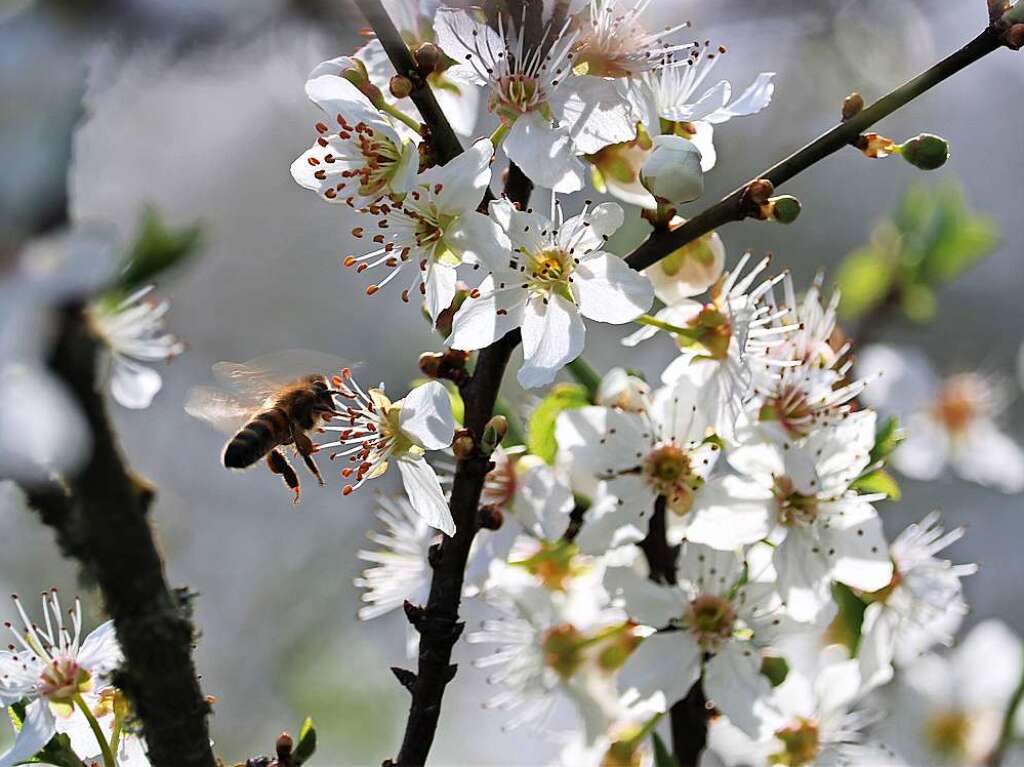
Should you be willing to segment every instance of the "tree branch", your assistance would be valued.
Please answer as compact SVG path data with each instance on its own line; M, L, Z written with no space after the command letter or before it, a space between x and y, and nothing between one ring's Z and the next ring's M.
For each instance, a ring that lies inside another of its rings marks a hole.
M685 697L675 703L670 710L670 726L673 754L680 767L696 767L707 740L709 714L703 689L702 679L698 679ZM656 583L673 585L677 582L676 565L679 554L679 546L669 546L666 537L666 500L661 495L657 500L649 525L648 534L639 545L649 565L649 578Z
M420 70L413 56L389 15L379 0L356 0L356 3L377 36L397 73L406 77L414 84L410 97L419 111L424 124L429 132L429 140L436 151L439 162L443 165L462 152L461 144L439 106L426 78L420 74Z
M629 265L638 270L649 267L672 252L727 223L744 219L748 213L746 190L751 182L759 178L767 179L777 188L790 179L851 143L865 130L961 70L1004 45L998 28L990 27L965 46L847 120L838 125L734 191L717 203L696 215L674 231L656 231L626 258Z
M65 552L79 559L86 575L98 583L126 659L115 681L128 694L143 725L151 763L156 767L214 767L207 722L209 707L200 690L191 655L194 638L187 593L170 591L146 515L154 496L154 489L131 472L119 451L108 418L97 367L102 348L90 328L80 303L64 307L50 366L73 393L87 420L94 444L86 465L64 485L56 483L28 490L29 502L40 510L44 522L54 528Z

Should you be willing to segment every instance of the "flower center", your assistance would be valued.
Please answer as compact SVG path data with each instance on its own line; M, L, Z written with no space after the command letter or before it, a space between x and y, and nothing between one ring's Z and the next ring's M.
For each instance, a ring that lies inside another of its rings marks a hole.
M331 164L338 160L361 159L361 165L343 171L340 175L344 178L357 180L359 193L364 196L372 196L385 191L394 175L402 155L400 147L396 146L390 139L378 135L372 126L362 122L352 125L340 113L337 117L339 125L339 137L348 143L349 150L359 153L355 158L337 157L332 154L325 155L324 162ZM326 170L319 170L314 174L320 179L326 178Z
M769 763L776 765L782 765L786 767L796 767L812 763L818 754L820 745L818 724L812 720L801 717L794 723L775 731L775 736L783 745L783 749L769 757Z
M680 337L679 341L684 341L688 344L695 341L705 348L708 357L717 361L722 361L728 358L728 354L732 333L731 324L725 314L713 303L709 303L694 317L688 322L688 326L697 332L692 336L685 338Z
M571 542L560 540L555 542L541 541L536 553L526 559L511 563L525 568L532 575L542 582L545 587L552 591L564 591L567 581L579 574L581 566L577 559L578 547Z
M788 434L795 438L803 438L809 434L814 424L816 412L809 402L806 391L800 387L790 384L768 397L759 412L759 421L777 421Z
M689 456L685 449L677 443L670 441L657 444L646 458L642 467L642 472L649 485L660 495L665 497L668 509L680 516L686 514L692 506L695 492L702 485L702 480L692 472Z
M41 687L40 694L45 698L56 703L71 703L77 694L88 691L91 686L91 674L85 669L80 667L76 661L69 657L58 657L45 667L40 676Z
M803 495L796 491L792 481L788 476L775 477L773 492L776 500L779 522L786 526L805 526L815 521L818 513L818 499L814 496Z
M736 619L736 613L730 602L724 598L704 593L691 601L683 620L683 625L690 631L704 650L715 650L722 641L732 635Z
M551 629L545 634L542 644L545 665L554 670L563 679L569 679L576 673L583 661L583 655L582 651L585 645L585 637L580 631L570 624L562 624Z
M544 92L536 78L525 74L510 74L498 79L489 98L488 109L507 124L512 124L521 115L539 109L546 118L551 119L550 110L547 104Z
M963 434L974 419L984 410L985 388L975 375L963 374L954 376L947 380L938 395L932 409L933 416L953 434Z
M971 721L967 714L961 711L953 710L936 712L927 722L925 726L925 739L934 751L952 760L961 759L968 751L968 743L971 732Z

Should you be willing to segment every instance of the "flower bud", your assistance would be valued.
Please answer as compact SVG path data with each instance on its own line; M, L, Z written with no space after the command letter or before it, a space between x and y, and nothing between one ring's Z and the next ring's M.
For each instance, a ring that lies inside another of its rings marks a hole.
M1007 46L1014 50L1018 50L1024 46L1024 23L1014 24L1004 35L1004 40Z
M766 202L771 197L774 192L774 186L770 180L766 179L757 179L749 184L747 188L747 193L752 201L759 204Z
M389 82L389 87L390 93L397 99L407 98L411 93L413 89L413 82L403 75L397 74L392 76Z
M490 455L498 446L507 434L508 426L507 418L501 415L494 415L487 423L485 427L481 443L481 451L486 455Z
M425 376L429 378L435 379L439 377L444 359L444 355L437 353L428 353L421 354L418 361L418 365L421 373Z
M292 752L294 745L294 741L288 732L284 732L276 739L275 747L278 763L281 765L289 765L291 762Z
M359 59L353 59L354 65L344 70L341 74L342 77L352 83L362 93L366 96L373 106L379 109L384 105L384 98L382 93L378 87L372 84L365 66Z
M475 448L475 442L471 434L468 430L463 429L457 432L454 440L452 444L452 449L455 456L458 460L463 460L471 456Z
M874 158L884 158L899 150L895 143L890 139L874 132L861 134L855 142L855 146L863 152L867 157Z
M438 46L430 42L424 42L413 50L413 55L417 64L422 71L428 73L434 71L442 59L442 53Z
M923 133L900 145L900 153L908 163L922 170L934 170L944 165L949 156L949 146L945 139L933 134Z
M670 135L661 135L653 138L653 150L640 172L641 183L656 199L674 204L691 202L699 198L703 192L703 172L701 168L701 153L694 143L678 136Z
M1024 23L1024 0L1017 0L1014 6L1003 15L1003 20L1009 24L1012 25Z
M842 107L842 119L845 121L851 119L862 111L864 107L864 100L859 92L853 91L844 101Z
M772 218L779 223L788 224L793 223L798 217L801 211L801 204L798 199L792 196L786 195L771 199L770 201Z
M504 514L498 507L491 505L486 505L479 508L478 513L478 521L480 528L493 531L500 529L504 520Z

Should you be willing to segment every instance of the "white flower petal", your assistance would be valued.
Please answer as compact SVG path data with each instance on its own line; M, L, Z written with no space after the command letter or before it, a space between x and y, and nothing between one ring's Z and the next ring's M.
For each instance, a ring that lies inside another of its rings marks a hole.
M763 729L771 713L766 701L771 692L771 686L767 678L760 673L761 657L756 647L748 642L730 641L706 664L703 683L706 696L737 727L752 737L759 738L764 734Z
M805 622L814 622L830 601L831 597L829 576L831 569L822 547L823 543L817 540L808 529L794 526L788 530L786 537L774 550L773 561L778 577L778 590L786 602L787 610L794 619Z
M26 761L30 759L49 742L56 732L55 719L48 702L44 699L38 699L27 705L25 713L25 719L12 747L4 754L0 756L0 767L9 767Z
M607 253L599 252L584 258L576 268L573 288L578 300L580 313L591 319L612 324L622 324L631 321L651 307L654 298L653 289L648 279L628 266L623 259Z
M688 632L674 631L656 633L646 638L632 654L623 669L621 678L624 685L633 686L644 695L659 691L663 691L666 701L671 704L683 699L700 677L701 649Z
M79 650L77 657L78 664L95 676L107 675L119 666L123 658L112 620L108 620L95 629L86 637Z
M631 567L614 567L608 569L605 574L604 584L610 596L614 599L622 601L624 609L631 619L653 628L663 628L669 625L672 620L681 618L688 606L682 592L674 586L660 585L641 575Z
M412 389L402 402L399 417L399 426L403 433L423 448L430 450L442 449L451 445L454 436L455 424L448 390L439 381L431 381Z
M463 214L446 229L445 241L453 251L459 254L464 262L474 262L482 264L490 271L507 269L511 253L511 247L509 239L496 222L487 216L473 210Z
M553 127L538 113L529 113L518 118L503 142L506 154L536 185L561 193L571 193L583 188L585 167L574 153L571 138L567 130Z
M761 111L770 104L774 93L774 79L775 73L760 73L753 83L738 97L729 104L704 117L705 121L714 124L724 123L733 117L753 115Z
M456 293L457 271L454 267L436 262L429 262L424 278L425 293L424 298L427 311L433 322L436 322L439 315L451 306Z
M518 279L514 273L500 273L496 276L488 276L480 285L478 298L467 297L454 318L452 334L447 341L451 348L469 351L484 348L522 324L527 297L527 290L518 288L495 289L496 279L503 284L506 279Z
M435 472L422 457L407 454L398 458L395 462L398 466L409 501L416 513L432 527L452 537L455 533L456 528L447 502Z
M516 494L514 502L513 513L525 529L546 540L556 540L564 534L569 522L569 514L574 507L575 503L572 491L553 468L545 464L541 464L526 470L517 480Z
M724 475L710 480L697 494L694 507L690 514L692 520L686 533L686 539L718 549L728 551L765 539L772 528L771 516L775 503L771 493L756 482L751 482L735 475ZM677 543L671 536L670 543Z
M569 362L577 358L583 350L585 331L583 323L575 306L560 296L551 294L545 303L540 299L534 299L525 307L522 331L524 362L516 377L524 388L534 388L552 383L559 371Z
M477 142L443 166L435 166L418 175L418 184L432 188L441 185L441 191L436 194L435 203L439 211L451 215L456 215L476 210L490 181L491 175L490 163L493 156L493 146L489 140L484 139Z
M592 154L609 145L633 140L636 135L636 118L629 107L623 83L619 80L594 77L574 77L561 88L556 90L552 106L561 123L567 127L572 137L576 152L583 154Z
M115 401L129 409L146 409L162 386L162 379L159 373L151 368L134 362L119 354L113 354L110 387Z

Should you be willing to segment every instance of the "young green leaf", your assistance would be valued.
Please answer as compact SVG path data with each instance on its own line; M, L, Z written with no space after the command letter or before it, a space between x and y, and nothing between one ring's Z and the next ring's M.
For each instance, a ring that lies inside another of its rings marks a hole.
M589 396L586 388L578 384L560 384L555 386L536 408L531 415L528 424L528 438L527 443L529 451L549 463L553 463L557 450L557 444L555 438L555 426L558 415L564 410L581 408L590 404Z

